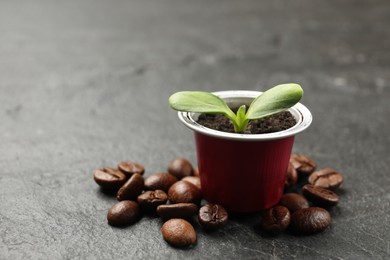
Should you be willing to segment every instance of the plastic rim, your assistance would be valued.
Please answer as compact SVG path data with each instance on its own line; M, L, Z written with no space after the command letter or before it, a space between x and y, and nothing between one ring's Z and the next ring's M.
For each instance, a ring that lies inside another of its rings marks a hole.
M179 119L189 128L195 131L206 135L224 139L247 141L259 141L279 139L295 135L305 130L312 122L312 116L309 110L305 106L300 103L298 103L288 110L293 115L297 122L293 127L279 132L262 134L248 134L230 133L214 130L206 127L197 123L194 117L199 115L199 113L185 112L178 112ZM232 91L226 91L212 92L216 95L225 100L232 102L236 100L248 100L253 99L263 92L253 91L234 90Z

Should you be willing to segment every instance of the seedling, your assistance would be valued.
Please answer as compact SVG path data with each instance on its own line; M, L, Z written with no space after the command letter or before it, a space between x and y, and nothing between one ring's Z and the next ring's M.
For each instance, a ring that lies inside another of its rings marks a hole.
M221 98L209 92L187 91L178 92L172 95L169 99L169 105L174 109L180 111L211 114L223 114L233 122L235 133L240 133L245 130L249 121L272 115L286 110L298 103L303 95L303 91L300 85L292 83L278 85L266 91L255 98L247 109L245 105L241 105L235 114Z

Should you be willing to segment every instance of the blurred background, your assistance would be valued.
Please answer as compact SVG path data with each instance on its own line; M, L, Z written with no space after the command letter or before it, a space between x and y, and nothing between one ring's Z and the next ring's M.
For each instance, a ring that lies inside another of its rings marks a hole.
M386 0L304 0L242 1L124 0L30 0L26 1L0 0L0 168L0 205L3 211L0 215L0 258L42 258L105 257L129 255L148 256L148 248L160 248L167 255L193 257L192 252L176 251L166 246L153 230L148 233L144 228L151 225L158 231L160 223L147 221L127 233L129 240L120 242L133 249L126 252L115 244L120 236L104 225L106 211L113 201L102 197L91 177L93 169L104 166L115 166L120 160L134 160L145 165L148 174L164 170L169 161L177 156L187 157L196 165L192 133L179 122L176 113L168 107L168 97L176 91L185 90L214 91L236 89L262 91L280 83L294 82L302 85L305 95L302 101L313 113L314 122L306 132L297 137L294 150L315 158L321 167L332 167L345 174L347 186L344 202L336 212L335 229L327 233L328 237L306 238L303 244L310 243L312 250L288 236L275 241L259 240L254 233L239 225L232 228L222 241L201 236L196 255L202 258L206 245L216 245L213 255L250 256L253 252L260 257L284 257L292 249L301 257L322 257L354 255L365 257L389 256L388 224L383 220L389 212L389 162L390 34L390 2ZM134 244L134 235L145 234L145 242ZM359 211L362 218L353 219ZM250 241L239 239L249 235ZM374 210L380 213L370 216ZM348 233L349 240L342 239Z

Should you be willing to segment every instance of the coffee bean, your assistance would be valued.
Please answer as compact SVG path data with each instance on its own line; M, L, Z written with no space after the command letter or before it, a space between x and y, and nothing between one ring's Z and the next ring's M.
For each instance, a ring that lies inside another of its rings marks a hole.
M167 192L172 185L176 182L178 181L176 177L170 174L166 173L157 173L152 175L145 179L145 189L150 190L162 190L166 192Z
M193 174L193 167L191 163L187 160L182 158L177 158L173 160L172 160L169 165L168 168L168 172L173 175L179 179L181 179L187 176L192 176Z
M293 163L289 163L288 168L286 173L285 182L285 188L288 188L293 186L297 183L298 177L297 171L296 170L292 164Z
M330 189L335 189L339 187L343 182L343 176L339 173L336 171L332 169L326 168L327 169L323 169L313 172L308 179L309 183L319 187Z
M110 168L106 167L108 168L104 168L96 170L93 175L95 182L104 189L111 190L118 190L126 181L126 176L120 171L116 169Z
M284 194L281 198L279 204L284 206L288 208L288 210L292 213L300 209L307 208L309 207L309 203L306 198L299 194L293 193L286 193L288 194Z
M297 171L299 175L306 176L310 175L315 169L317 166L316 162L310 158L306 156L297 154L293 154L290 159L290 161L293 165L294 167Z
M117 194L117 199L118 201L127 200L135 200L139 194L140 195L142 193L144 186L144 181L143 177L138 173L134 173L130 178L119 190Z
M198 210L198 208L196 204L190 203L178 203L176 204L171 204L161 205L157 207L157 212L160 217L166 220L173 218L178 218L187 219L194 215Z
M215 230L221 228L227 224L228 220L228 214L226 210L220 205L216 204L208 204L200 208L198 216L199 222L204 229L209 230Z
M165 240L170 244L176 247L183 247L192 245L196 243L197 236L195 231L193 227L190 223L183 219L178 219L174 218L176 219L171 219L164 223L161 229L162 234Z
M131 162L120 162L118 165L118 169L121 171L125 174L129 176L133 175L135 173L142 175L144 174L145 170L144 166L141 165L137 163Z
M330 190L312 185L308 184L304 186L303 185L302 192L305 197L316 205L325 207L329 207L337 205L339 201L339 196L335 193Z
M197 167L198 168L194 168L194 170L193 175L197 177L200 177L199 172L199 168Z
M186 176L188 177L184 177L182 180L182 181L186 181L193 184L194 185L199 189L201 189L201 185L200 178L195 176Z
M268 209L265 213L262 219L260 224L263 230L272 235L276 235L286 230L290 223L290 213L288 209L286 207L282 206L275 206L275 207Z
M331 223L331 217L328 211L322 208L316 207L307 208L298 210L292 214L290 226L295 233L300 234L310 234L322 231L328 227Z
M184 181L179 181L172 185L168 191L168 196L169 200L172 204L179 203L192 203L199 204L199 203L201 199L201 193L199 189L194 185L191 183Z
M155 190L157 191L147 191L142 194L138 196L137 200L140 206L144 209L150 211L155 211L158 206L166 203L168 199L167 195L164 191L160 190Z
M117 203L110 208L107 215L108 224L112 225L113 226L124 226L129 225L137 221L137 220L139 216L139 208L137 203L133 201L127 200L125 200Z

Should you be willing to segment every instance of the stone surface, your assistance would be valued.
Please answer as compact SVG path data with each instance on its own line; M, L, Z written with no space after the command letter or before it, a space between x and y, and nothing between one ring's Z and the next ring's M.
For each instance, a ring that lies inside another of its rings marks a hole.
M301 1L276 0L272 1L180 1L176 0L130 1L116 0L22 1L2 0L0 4L0 253L0 259L149 259L153 258L190 259L270 259L296 258L317 259L374 259L390 257L390 146L389 124L390 104L390 6L387 0ZM236 89L263 90L283 82L298 82L305 90L304 104L313 112L314 122L307 131L297 136L293 151L312 156L321 168L332 167L345 175L345 182L339 193L342 202L331 211L333 222L331 228L315 236L297 237L287 234L272 238L256 231L259 214L232 218L225 228L211 234L204 233L197 224L198 244L190 250L175 250L165 242L160 233L162 221L146 216L136 224L124 229L110 227L106 222L107 211L115 202L115 198L102 194L92 178L92 170L105 166L115 167L119 161L129 160L142 163L146 169L145 177L155 172L164 171L169 161L179 156L187 158L196 165L192 133L179 122L175 113L167 105L168 96L178 90L202 90L211 91Z

